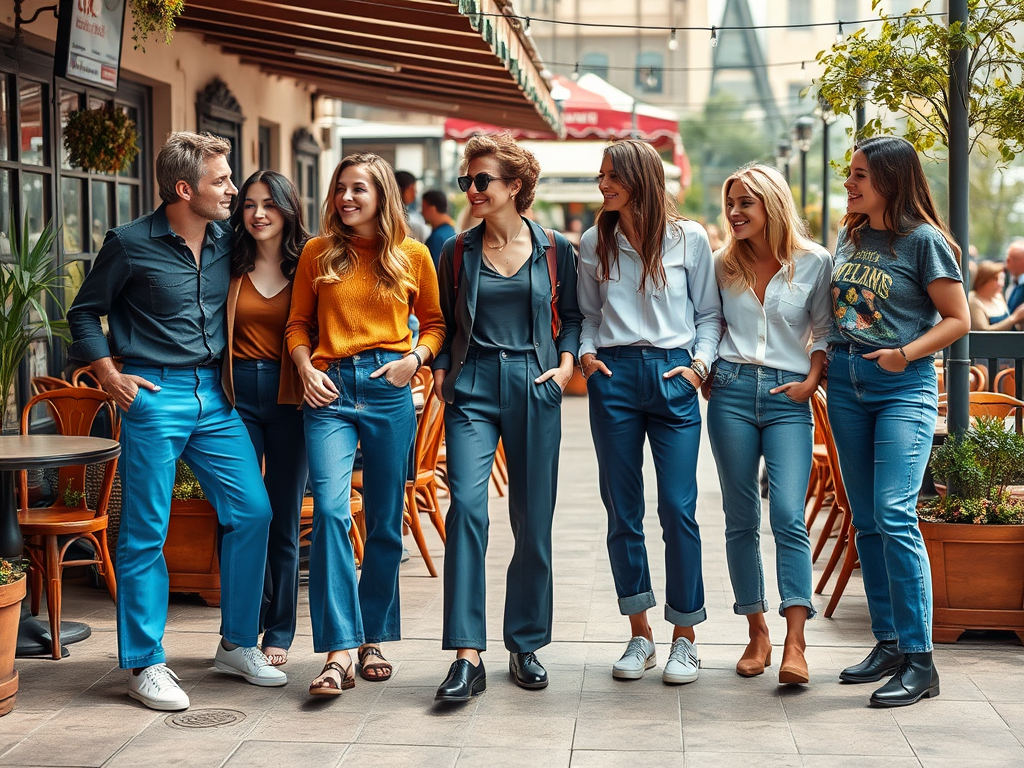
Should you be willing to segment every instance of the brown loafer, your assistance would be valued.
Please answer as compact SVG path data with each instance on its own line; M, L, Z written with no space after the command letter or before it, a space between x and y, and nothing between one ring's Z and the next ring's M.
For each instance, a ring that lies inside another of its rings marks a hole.
M809 682L809 674L807 664L802 650L794 647L787 647L784 651L784 656L779 672L779 684L805 684Z
M753 677L764 673L766 667L771 666L772 646L768 638L757 637L750 640L741 658L736 665L737 674L744 677Z

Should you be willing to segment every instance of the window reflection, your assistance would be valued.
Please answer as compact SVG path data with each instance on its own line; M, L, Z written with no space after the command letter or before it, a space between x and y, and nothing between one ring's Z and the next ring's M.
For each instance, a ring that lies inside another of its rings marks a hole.
M112 184L104 181L92 180L91 185L92 211L91 228L92 252L98 252L104 240L106 233L113 225L111 198Z
M49 220L49 192L48 187L49 177L41 174L29 173L24 173L22 177L22 209L27 217L30 242L34 245L39 238L43 228Z
M62 90L60 100L60 116L62 131L61 135L63 136L63 127L67 124L68 115L72 112L80 109L81 99L80 94L72 91ZM65 169L70 169L74 167L70 163L68 157L68 151L60 141L61 167Z
M47 165L46 151L45 120L43 109L44 100L43 98L44 84L26 82L21 85L19 94L20 112L21 160L25 163L36 165Z
M83 251L85 242L84 231L84 183L79 179L61 176L61 195L63 215L62 228L65 253L76 254Z
M9 122L10 108L8 98L8 84L6 75L0 72L0 160L9 160Z

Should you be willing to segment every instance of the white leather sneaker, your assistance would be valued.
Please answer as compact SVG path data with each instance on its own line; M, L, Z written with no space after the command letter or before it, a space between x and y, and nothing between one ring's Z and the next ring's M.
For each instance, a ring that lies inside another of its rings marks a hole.
M128 695L151 709L163 711L177 711L187 709L190 705L189 697L178 684L179 678L163 662L146 667L137 676L129 671L128 686Z
M688 638L681 637L674 641L670 652L670 656L663 673L663 682L667 684L682 684L691 683L697 680L699 671L700 661L695 645Z
M646 670L656 666L656 656L654 643L643 636L634 636L629 642L626 650L622 656L613 666L612 674L615 679L638 679L642 678Z
M214 664L215 669L221 672L242 677L250 683L258 686L269 687L281 686L287 684L287 677L285 673L272 665L258 647L237 647L232 650L226 650L222 643L218 643Z

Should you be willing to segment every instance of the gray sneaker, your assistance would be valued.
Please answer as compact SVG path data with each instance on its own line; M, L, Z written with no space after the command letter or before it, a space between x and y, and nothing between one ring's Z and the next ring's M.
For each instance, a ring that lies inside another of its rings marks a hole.
M242 677L251 684L263 687L273 687L285 685L287 681L287 676L283 671L271 665L264 654L256 647L237 647L232 650L225 649L222 644L218 643L214 664L215 669L224 673Z
M671 649L670 656L663 673L663 682L667 684L682 684L691 683L697 680L700 662L695 646L690 640L681 637L674 641Z
M612 673L614 678L621 679L638 679L642 678L647 669L653 668L657 663L654 643L643 636L634 636L629 642L626 650L620 659L614 663Z

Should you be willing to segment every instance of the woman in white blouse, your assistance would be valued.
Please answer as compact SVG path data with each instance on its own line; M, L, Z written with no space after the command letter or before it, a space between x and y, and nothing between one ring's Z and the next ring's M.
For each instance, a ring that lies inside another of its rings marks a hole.
M811 552L803 512L812 459L813 423L808 400L816 389L824 367L831 313L829 253L808 238L785 179L774 168L750 164L730 176L723 185L723 214L728 225L726 245L716 254L716 274L721 294L725 326L712 378L708 411L708 430L720 478L726 522L727 561L735 598L734 611L748 618L750 640L735 670L744 677L759 675L771 664L772 647L764 614L768 610L759 545L761 503L757 471L763 455L769 479L770 521L776 544L777 579L787 631L779 677L780 683L807 683L809 678L805 657L804 623L815 614L811 601Z
M608 550L621 614L630 617L631 639L623 656L613 666L613 677L636 680L656 664L653 634L646 612L656 604L643 534L644 502L642 471L644 440L649 439L658 481L658 511L665 541L666 583L665 618L674 625L672 649L663 674L665 684L689 683L697 679L699 663L693 626L706 619L699 532L696 520L696 467L701 427L697 393L715 357L721 330L720 302L707 235L698 224L681 218L666 192L662 160L648 143L624 139L606 147L598 181L604 202L596 223L581 239L577 301L584 315L579 359L588 384L592 432L598 458L601 496L608 514Z

